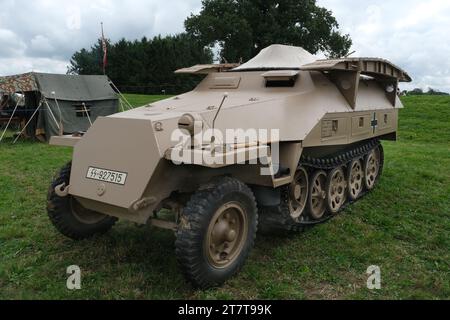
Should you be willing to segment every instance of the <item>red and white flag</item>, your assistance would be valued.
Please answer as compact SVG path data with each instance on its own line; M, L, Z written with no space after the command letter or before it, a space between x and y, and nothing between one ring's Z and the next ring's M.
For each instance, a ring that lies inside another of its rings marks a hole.
M107 59L107 42L104 35L103 24L103 23L101 24L102 28L102 40L103 58L103 73L106 74L106 68L108 60Z

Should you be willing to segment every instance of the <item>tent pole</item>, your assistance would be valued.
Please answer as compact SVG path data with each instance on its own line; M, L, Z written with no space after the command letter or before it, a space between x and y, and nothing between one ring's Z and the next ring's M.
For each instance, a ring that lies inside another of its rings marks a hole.
M133 109L133 106L132 106L121 92L111 80L109 82L113 87L119 94L122 99L126 102L129 107L129 109Z
M87 117L88 117L89 122L90 124L91 127L93 123L92 122L88 111L85 103L83 102L82 104Z
M1 143L6 133L7 129L8 129L10 124L11 124L12 119L13 119L18 107L20 102L21 102L21 99L18 99L18 100L11 116L2 134L0 138L0 143Z
M62 118L62 113L58 102L56 97L56 93L54 92L52 92L52 94L53 96L58 109L59 115L60 125L59 129L60 131L60 135L63 135L63 131L64 131L63 127Z
M42 99L39 105L34 112L31 117L22 130L18 135L14 141L13 143L14 145L26 129L33 119L41 107L43 102Z
M44 98L45 103L55 123L58 128L59 132L61 129L60 124L58 122L55 116L48 103L46 99Z

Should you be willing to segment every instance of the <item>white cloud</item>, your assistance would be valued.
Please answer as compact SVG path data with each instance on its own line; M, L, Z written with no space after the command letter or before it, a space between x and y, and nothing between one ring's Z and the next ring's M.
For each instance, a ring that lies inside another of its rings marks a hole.
M67 70L67 61L49 58L41 58L19 57L15 57L13 58L0 58L1 68L3 75L8 75L24 73L32 71L38 72L55 73L65 73Z
M11 57L23 54L27 47L25 43L19 39L16 34L12 31L7 29L0 29L0 57Z
M0 0L0 75L17 73L32 70L64 73L71 55L80 48L92 46L100 35L100 22L104 22L106 36L115 42L123 37L133 39L178 33L184 31L183 21L193 12L199 12L202 0L74 0L70 1L42 0ZM414 79L414 83L407 87L425 87L429 86L450 92L450 32L450 0L411 0L407 1L389 0L318 0L318 4L332 10L337 18L343 32L351 34L354 44L355 56L373 56L386 58L408 71Z
M30 48L34 51L38 53L50 53L54 51L55 49L48 38L42 35L37 35L31 40L31 44Z
M0 19L0 75L22 72L26 68L37 66L42 71L66 73L68 62L72 54L79 49L89 47L94 44L101 34L100 22L104 22L105 36L113 41L117 41L121 38L136 39L146 36L151 37L161 34L175 34L183 31L183 24L186 17L193 11L198 10L201 4L198 0L168 0L164 1L152 0L126 0L122 1L100 0L74 0L70 1L42 0L29 1L25 0L1 0Z
M354 56L372 56L385 58L402 67L412 75L414 81L410 84L403 85L404 88L422 87L423 88L430 87L450 92L450 86L450 33L445 30L450 30L450 0L432 0L428 1L414 0L405 1L391 0L367 0L363 1L349 0L318 0L318 4L332 10L345 33L349 33L353 40L353 50L357 50Z

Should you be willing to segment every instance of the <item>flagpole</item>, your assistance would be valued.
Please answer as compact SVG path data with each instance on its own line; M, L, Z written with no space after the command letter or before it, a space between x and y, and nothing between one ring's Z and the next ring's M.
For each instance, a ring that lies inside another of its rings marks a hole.
M103 58L102 60L103 70L103 74L106 75L106 49L107 51L106 44L106 40L104 36L104 33L103 22L101 22L102 41Z

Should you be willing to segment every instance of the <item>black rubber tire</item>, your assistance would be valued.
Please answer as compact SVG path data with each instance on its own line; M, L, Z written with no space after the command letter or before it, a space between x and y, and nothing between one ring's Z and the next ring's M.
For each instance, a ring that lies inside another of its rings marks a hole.
M57 230L63 235L74 240L81 240L90 238L94 236L106 233L114 226L118 219L116 218L104 215L104 219L94 224L87 224L82 222L72 213L71 204L71 196L64 197L60 197L55 193L55 188L63 183L68 185L70 180L71 166L71 162L61 169L59 173L56 175L49 188L48 195L47 210L50 220Z
M299 220L305 217L307 209L307 203L302 213L298 219L294 219L291 215L291 209L289 204L290 200L290 193L289 186L283 186L280 191L281 195L280 203L278 206L268 207L260 206L259 225L258 231L264 235L269 235L284 236L287 232L292 233L297 233L305 231L305 225ZM308 192L308 199L309 193L309 173L306 168L300 166L298 170L303 169L305 172L308 180L307 184ZM307 198L305 202L308 202Z
M177 259L185 276L195 287L204 289L219 286L225 282L241 270L253 247L255 242L258 224L258 215L256 201L254 195L248 186L237 180L232 178L225 177L220 179L216 182L212 183L194 194L184 209L176 236L176 243L175 243ZM230 201L238 202L242 207L247 215L248 222L247 239L242 250L231 265L222 269L215 268L209 263L204 250L208 227L214 215L219 208Z
M290 214L289 206L284 199L281 199L281 205L274 207L262 207L260 208L258 232L262 235L273 236L283 236L289 233L299 233L304 231L305 226L300 223L294 221ZM287 192L286 190L281 192Z

